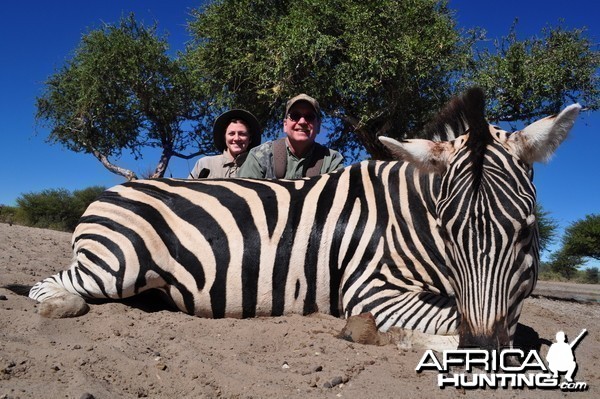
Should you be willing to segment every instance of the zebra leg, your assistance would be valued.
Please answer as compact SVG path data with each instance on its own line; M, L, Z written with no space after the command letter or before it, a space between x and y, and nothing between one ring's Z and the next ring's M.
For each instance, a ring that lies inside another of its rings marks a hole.
M362 343L384 345L382 344L395 343L400 349L420 348L440 351L450 349L456 349L458 345L458 315L453 298L442 296L434 293L410 291L385 299L380 297L377 301L377 306L370 306L366 304L362 307L363 313L350 316L340 337ZM362 308L356 306L355 311Z
M89 306L80 294L75 291L67 289L63 282L65 278L66 271L62 271L57 274L35 284L31 289L29 293L29 297L39 302L38 312L41 316L49 318L59 318L76 317L85 314L89 310Z
M127 259L123 262L130 265L128 269L120 268L118 263L109 264L90 252L80 251L68 270L62 271L35 284L29 292L29 297L39 302L38 313L42 316L50 318L57 318L76 317L84 314L90 309L84 298L118 300L131 297L150 289L158 289L164 292L175 304L179 305L169 288L164 279L158 273L147 271L141 280L138 274L140 269L130 266L137 264L137 259Z
M29 292L29 297L39 302L38 312L42 317L55 318L76 317L87 313L89 307L84 298L119 299L130 295L124 295L115 291L114 276L83 257L83 259L75 259L68 270L62 271L35 284Z

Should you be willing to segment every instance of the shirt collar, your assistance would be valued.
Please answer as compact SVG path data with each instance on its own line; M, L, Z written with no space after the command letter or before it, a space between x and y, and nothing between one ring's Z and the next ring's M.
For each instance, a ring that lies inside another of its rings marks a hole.
M299 157L294 154L290 149L286 140L286 147L288 154L295 158L299 160L307 159L311 158L314 151L315 146L316 148L315 142L313 142L310 148L306 154L302 157Z
M235 163L235 160L226 149L225 149L222 154L222 158L223 166L227 166Z

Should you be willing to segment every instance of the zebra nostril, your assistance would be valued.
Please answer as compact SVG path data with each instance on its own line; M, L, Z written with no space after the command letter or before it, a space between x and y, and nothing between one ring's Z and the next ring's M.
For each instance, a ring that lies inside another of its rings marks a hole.
M459 347L464 348L477 348L490 351L497 350L510 346L511 345L508 328L505 322L505 318L501 318L490 327L485 329L480 329L475 327L467 321L463 320L461 323L459 330Z

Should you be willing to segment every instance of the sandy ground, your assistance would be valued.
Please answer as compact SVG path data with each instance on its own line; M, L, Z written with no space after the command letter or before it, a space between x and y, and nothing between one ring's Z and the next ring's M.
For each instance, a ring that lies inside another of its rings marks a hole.
M586 392L562 392L558 390L537 390L529 392L516 389L467 390L437 387L438 372L415 373L415 368L424 353L423 349L400 350L395 345L373 346L347 342L336 337L345 324L344 320L322 315L238 320L227 319L215 320L202 319L156 307L146 309L143 302L93 304L90 312L80 318L57 320L43 319L36 312L35 302L0 287L0 398L213 398L453 398L458 397L493 398L598 398L600 385L600 304L549 299L539 296L527 300L522 314L520 339L539 346L541 355L545 356L556 332L563 329L571 340L585 327L589 332L576 348L575 354L579 368L575 380L586 382L589 388ZM11 284L31 284L65 267L70 261L70 234L46 230L0 224L0 286ZM578 286L570 287L577 293Z

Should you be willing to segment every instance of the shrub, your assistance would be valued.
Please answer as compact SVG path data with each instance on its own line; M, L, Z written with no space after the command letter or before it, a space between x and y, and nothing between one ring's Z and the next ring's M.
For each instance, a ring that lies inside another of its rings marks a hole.
M65 231L73 231L80 217L88 206L104 189L104 187L94 186L81 190L75 191L72 193L65 189L49 189L36 193L30 193L24 194L17 199L16 219L22 224L35 227L48 228Z
M17 208L15 207L4 205L0 205L0 221L1 223L5 223L12 224L16 222L16 216Z

